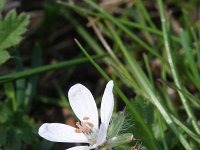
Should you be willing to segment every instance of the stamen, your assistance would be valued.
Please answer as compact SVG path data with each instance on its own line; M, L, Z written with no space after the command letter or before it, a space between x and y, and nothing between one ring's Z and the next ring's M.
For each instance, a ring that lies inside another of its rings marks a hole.
M94 128L94 125L93 124L89 122L89 117L84 117L83 120L83 122L79 123L81 122L77 122L76 124L77 128L75 130L76 133L83 133L87 138L90 143L91 144L93 145L96 141L98 134L98 129Z
M76 124L76 126L79 128L76 128L75 132L78 133L82 133L80 132L86 133L90 133L92 128L95 126L91 123L87 121L84 122L81 123L81 125L78 121ZM83 120L89 120L89 117L84 117Z
M87 125L91 128L95 127L94 126L92 123L88 122L87 121Z
M89 117L84 117L83 120L89 120Z
M77 128L75 130L76 133L82 133L82 130Z
M78 122L77 121L76 126L80 129L82 129L82 127L80 123Z

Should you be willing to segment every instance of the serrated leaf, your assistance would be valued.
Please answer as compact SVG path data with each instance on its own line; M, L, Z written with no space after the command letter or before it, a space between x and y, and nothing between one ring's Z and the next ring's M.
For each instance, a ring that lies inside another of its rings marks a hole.
M17 15L18 14L14 11L10 11L6 16L4 19L0 20L0 51L15 45L19 43L22 39L23 38L22 35L26 30L26 26L28 25L29 21L29 17L26 15L22 13L23 14Z
M9 51L2 50L4 51L0 51L0 65L4 63L11 57L9 53L7 52Z

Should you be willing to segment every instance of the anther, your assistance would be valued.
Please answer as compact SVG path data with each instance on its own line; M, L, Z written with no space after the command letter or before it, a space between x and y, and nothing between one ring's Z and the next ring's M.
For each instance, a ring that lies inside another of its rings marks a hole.
M81 129L82 127L80 123L78 122L77 121L76 126Z
M84 117L83 120L89 120L89 117Z
M95 127L94 126L92 123L88 122L87 121L87 125L91 128Z
M93 124L87 121L85 121L80 123L78 122L77 121L76 126L79 127L75 129L76 134L77 133L82 133L80 132L85 133L87 134L91 132L91 129L95 126ZM83 120L89 120L89 117L84 117Z
M76 133L82 133L82 130L77 128L75 130Z

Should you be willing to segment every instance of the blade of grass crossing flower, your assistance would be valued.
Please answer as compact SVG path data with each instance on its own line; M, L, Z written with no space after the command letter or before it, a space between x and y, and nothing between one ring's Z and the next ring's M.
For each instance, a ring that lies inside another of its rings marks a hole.
M141 68L133 57L131 57L131 56L126 49L118 35L114 32L113 28L111 28L108 26L114 37L116 41L114 42L118 43L121 50L127 60L127 62L131 69L130 71L132 71L132 75L135 76L136 79L144 90L145 94L145 96L147 96L157 108L160 112L167 123L171 128L172 130L179 139L183 145L184 146L189 149L191 150L191 148L189 144L186 140L185 138L179 130L176 125L171 118L168 113L164 108L160 102L158 98L158 96L153 87L148 80Z
M145 134L147 134L147 138L148 136L150 140L151 138L151 141L147 140L143 142L148 146L148 149L153 150L157 150L159 146L157 145L154 137L151 130L149 129L142 119L139 114L133 106L128 99L123 93L117 86L116 84L115 87L116 91L118 94L122 99L127 106L130 111L132 114L134 118L134 120L140 124L142 129L144 130ZM111 80L110 79L108 76L101 68L93 59L82 46L79 42L79 41L75 39L75 41L79 47L86 56L94 66L107 81Z
M174 57L171 48L169 40L169 37L166 22L167 24L166 19L164 13L164 9L163 5L162 0L157 0L159 8L161 19L163 34L163 36L165 44L165 49L167 53L168 61L171 69L172 75L174 79L176 86L180 89L182 89L182 87L177 70L174 63ZM193 112L189 105L187 100L184 95L180 92L178 92L179 95L185 109L189 118L190 119L195 130L198 134L200 134L200 130L197 122Z

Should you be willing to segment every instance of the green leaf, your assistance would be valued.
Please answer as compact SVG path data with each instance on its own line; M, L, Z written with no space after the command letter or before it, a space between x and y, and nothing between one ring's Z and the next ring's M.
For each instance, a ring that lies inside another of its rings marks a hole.
M16 100L16 96L14 86L15 85L11 82L7 82L9 83L4 84L5 93L8 99L11 101L14 112L15 111L17 110Z
M4 123L8 121L10 119L11 115L11 111L7 105L6 103L2 103L4 104L0 103L0 115L1 113L0 118L0 126ZM0 132L1 132L1 128L0 127ZM1 145L1 141L0 143ZM0 134L1 136L1 133Z
M0 136L1 134L0 139L0 145L1 145L5 144L6 140L6 133L7 135L6 131L5 126L1 125L0 128Z
M120 131L121 130L124 128L122 127L124 123L125 117L124 111L122 112L118 112L120 113L113 114L112 120L109 126L108 133L108 137L115 137Z
M26 85L26 81L23 77L22 79L16 80L16 95L17 107L21 109L23 109L25 96ZM19 59L15 59L15 64L17 72L18 71L23 71L24 69L24 68L20 54L18 50L16 50L13 55L15 57Z
M2 50L4 51L0 51L0 65L4 63L11 57L9 53L7 52L9 51Z
M29 107L27 107L31 102L31 101L35 95L37 90L36 90L37 88L39 77L38 75L34 76L33 76L28 79L28 81L25 93L24 103L24 107L27 108ZM31 67L34 68L41 66L42 62L42 50L40 45L38 44L37 44L34 49L33 55L32 58L32 63Z
M126 134L122 134L118 136L114 137L113 138L109 140L109 142L112 147L116 147L120 145L124 145L131 142L133 138L133 134L129 133L124 133Z
M23 14L17 15L18 14L14 11L10 11L4 18L0 20L0 51L15 45L19 43L22 39L23 38L22 35L26 30L26 26L27 26L29 21L29 17L26 15L22 13Z
M5 4L5 0L0 0L0 14ZM0 15L1 17L1 13Z

